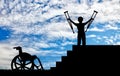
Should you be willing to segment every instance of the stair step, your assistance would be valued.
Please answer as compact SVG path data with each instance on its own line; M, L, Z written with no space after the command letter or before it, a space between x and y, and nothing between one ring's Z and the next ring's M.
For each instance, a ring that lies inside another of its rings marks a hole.
M109 45L104 46L98 45L98 46L96 45L92 46L94 45L90 46L92 45L85 46L81 46L73 45L73 50L71 51L67 51L67 56L62 56L61 62L56 62L56 68L58 68L65 69L70 68L70 67L75 69L75 67L79 69L80 68L95 68L93 69L101 68L105 68L103 67L109 68L109 66L116 63L117 65L118 60L117 60L119 57L118 58L119 54L117 50L120 49L120 46L115 46L111 45L113 46Z

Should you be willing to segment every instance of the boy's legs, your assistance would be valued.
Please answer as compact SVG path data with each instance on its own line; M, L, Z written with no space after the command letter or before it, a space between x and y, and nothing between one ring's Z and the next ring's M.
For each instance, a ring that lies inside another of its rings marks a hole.
M82 44L83 46L86 45L86 39L85 34L83 34L82 39Z
M77 45L80 45L81 43L81 37L78 33L77 41Z

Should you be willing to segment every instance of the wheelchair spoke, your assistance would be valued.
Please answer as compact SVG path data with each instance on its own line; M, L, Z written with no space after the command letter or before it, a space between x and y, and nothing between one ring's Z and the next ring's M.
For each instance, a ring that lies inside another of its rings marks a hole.
M21 65L21 64L17 62L14 64L20 65Z
M25 68L26 70L30 70L32 68L26 67Z
M30 60L29 62L25 63L25 65L28 65L32 63Z

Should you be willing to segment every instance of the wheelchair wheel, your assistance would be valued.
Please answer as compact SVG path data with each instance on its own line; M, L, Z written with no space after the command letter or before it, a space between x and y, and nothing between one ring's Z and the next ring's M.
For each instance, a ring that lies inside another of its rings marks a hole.
M14 70L32 70L33 68L33 64L31 60L27 60L27 61L21 59L20 55L18 55L14 57L11 63L11 69Z
M33 59L34 70L43 70L43 68L42 64L40 60L36 55L34 61Z

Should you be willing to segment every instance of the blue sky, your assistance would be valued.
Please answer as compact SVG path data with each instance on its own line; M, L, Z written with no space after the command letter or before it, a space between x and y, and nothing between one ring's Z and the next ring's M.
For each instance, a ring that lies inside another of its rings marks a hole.
M72 45L76 45L77 43L77 30L75 26L73 25L74 31L75 29L75 34L73 34L66 20L64 13L67 10L69 12L71 19L77 22L77 17L79 16L83 16L84 20L84 22L88 20L91 16L94 10L98 11L98 13L95 19L86 33L87 41L86 45L119 45L120 43L120 33L119 35L120 29L120 0L0 0L0 54L1 52L0 59L0 69L11 69L10 67L10 63L14 56L18 55L18 51L14 50L13 47L16 46L22 46L23 50L24 51L29 53L33 55L37 55L40 59L45 69L50 69L50 67L55 67L56 63L56 61L61 61L61 56L66 56L67 50L71 50L72 49Z

